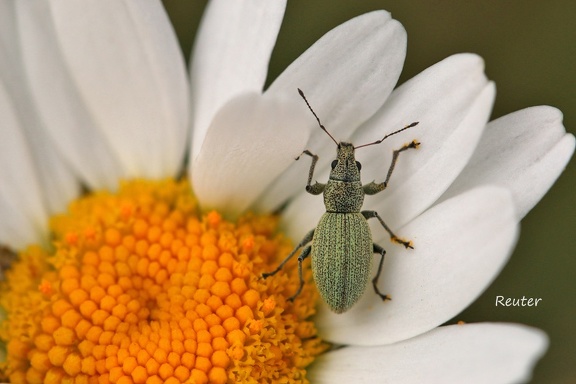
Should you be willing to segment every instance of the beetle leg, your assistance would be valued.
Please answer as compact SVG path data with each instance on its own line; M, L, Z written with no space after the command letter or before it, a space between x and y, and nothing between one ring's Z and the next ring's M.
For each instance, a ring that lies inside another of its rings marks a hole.
M380 292L377 286L378 280L380 276L382 270L384 259L386 252L382 247L375 243L373 243L373 252L381 255L381 258L379 263L378 270L376 275L372 281L374 289L377 295L379 295L384 301L387 300L391 300L391 298L387 295Z
M313 186L312 183L311 185L315 166L319 158L318 156L312 153L308 150L304 150L301 155L296 158L297 161L301 156L305 154L312 157L312 161L311 166L309 172L308 179L306 187L306 191L311 194L316 195L323 193L325 188L325 184L320 183L316 182Z
M371 211L367 210L361 212L362 214L367 220L373 218L377 218L378 220L384 228L389 234L392 242L398 243L403 245L406 247L404 248L409 248L413 249L414 248L411 241L407 241L397 237L385 223L378 213L375 211Z
M300 284L298 289L296 293L287 300L293 302L294 300L301 292L305 282L304 281L302 271L302 262L310 255L311 251L311 247L310 245L305 248L304 249L298 258L298 268Z
M307 244L312 241L314 233L315 230L313 229L305 235L305 236L300 242L280 264L275 270L267 273L263 273L262 276L264 278L275 275L276 273L280 271L287 262L295 255L298 250Z
M399 149L393 151L393 155L392 159L385 181L381 183L372 182L363 186L364 193L367 195L372 195L380 192L384 190L387 186L392 174L396 164L398 157L400 153L409 149L416 148L421 144L415 140L413 141L405 145Z

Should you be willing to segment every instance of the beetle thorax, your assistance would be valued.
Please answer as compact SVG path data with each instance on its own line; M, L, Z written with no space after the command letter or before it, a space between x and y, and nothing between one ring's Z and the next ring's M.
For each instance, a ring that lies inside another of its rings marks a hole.
M335 180L347 182L360 181L360 163L357 163L355 159L355 152L354 147L351 143L339 142L337 149L337 157L332 163L332 169L330 173L330 180Z

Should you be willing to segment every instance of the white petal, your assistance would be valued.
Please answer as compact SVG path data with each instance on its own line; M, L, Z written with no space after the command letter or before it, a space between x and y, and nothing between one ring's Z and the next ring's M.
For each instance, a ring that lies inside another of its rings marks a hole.
M23 132L20 128L16 110L2 82L0 82L0 115L2 123L0 125L0 183L0 243L8 246L17 250L24 248L27 244L38 242L46 239L47 227L46 229L47 215L42 199L42 191L37 179L36 171L30 151Z
M385 179L392 156L392 151L415 139L421 142L421 147L401 154L387 189L379 195L366 197L364 209L377 210L391 228L397 228L412 219L432 204L450 185L471 157L489 117L494 97L494 85L488 82L483 72L483 62L477 55L463 54L452 56L429 68L394 91L384 107L354 135L353 142L358 145L375 141L383 136L414 121L419 121L419 125L397 135L392 136L381 144L359 149L356 157L362 164L362 178L365 183L374 180L380 182ZM322 202L319 208L303 210L299 207L311 199L302 192L286 209L283 217L288 233L296 238L305 234L305 229L316 223L322 211ZM330 161L332 157L319 161L325 166L314 177L321 182L327 181ZM295 183L303 189L307 173L302 170L305 166L298 164L300 168L300 179Z
M363 165L363 178L366 182L384 180L390 164L393 150L414 139L422 143L417 151L408 151L401 154L387 188L382 194L366 198L365 209L376 210L391 228L397 228L407 223L430 206L446 190L468 162L478 143L490 115L495 96L494 84L487 81L483 72L483 62L480 57L468 54L452 56L435 65L394 91L384 108L355 135L354 142L359 144L372 142L386 133L400 128L413 121L419 121L418 126L387 139L383 144L359 149L357 158Z
M92 187L115 187L118 177L164 177L175 174L179 170L184 152L188 113L188 99L185 68L174 34L161 4L155 1L99 1L67 2L66 1L43 4L36 2L21 2L20 10L24 60L34 94L52 136L68 159L84 176Z
M30 83L31 95L37 103L40 116L58 149L91 188L114 188L122 172L120 162L103 133L96 125L84 102L78 94L76 87L60 52L49 2L22 1L16 3L18 11L18 20L24 66Z
M421 334L443 323L459 313L484 291L506 263L516 241L518 229L510 194L506 189L494 187L481 187L458 196L432 208L398 231L397 235L413 241L415 250L405 250L402 246L385 244L375 235L375 242L383 245L387 252L378 286L380 291L391 296L393 300L382 302L370 285L361 299L350 311L338 316L322 306L317 319L321 335L324 339L338 343L360 345L374 345L391 343ZM381 258L375 254L374 267Z
M27 81L22 69L23 65L21 60L15 2L1 2L0 17L0 77L4 84L9 95L15 116L18 120L18 126L24 135L30 147L29 154L34 165L38 170L37 175L39 186L42 191L42 197L49 212L58 212L64 209L69 201L79 193L79 184L70 169L58 153L53 143L45 131L45 127L33 103Z
M565 168L573 153L575 143L573 134L567 134L562 123L562 113L553 107L541 106L524 109L497 119L489 124L471 160L463 171L442 197L441 201L482 184L499 185L508 188L512 191L519 221L544 195Z
M306 110L301 104L285 100L280 97L264 96L259 93L252 93L236 97L221 109L213 120L201 150L193 165L191 175L196 194L205 209L217 208L233 217L246 209L281 172L294 162L294 158L301 154L309 135L309 125L306 121Z
M345 140L351 137L352 133L381 107L397 82L404 61L406 49L406 34L404 28L385 11L377 11L354 18L330 31L314 44L286 69L270 87L267 93L276 94L283 94L295 99L299 99L296 88L302 89L319 118L336 140ZM295 163L259 201L258 209L266 211L274 210L301 189L300 165ZM324 159L333 156L335 146L327 135L317 125L306 148ZM314 117L309 112L309 119L315 123Z
M316 384L328 383L403 384L440 383L445 384L504 384L525 382L530 379L533 366L546 350L548 343L546 335L540 330L516 324L479 323L441 327L418 337L392 345L373 347L347 347L325 354L316 360L309 373L309 379Z
M209 2L197 35L191 62L192 109L193 117L192 160L199 152L209 125L217 110L234 97L245 92L261 91L266 78L269 59L283 18L286 0L253 0L240 2L223 0L214 0Z

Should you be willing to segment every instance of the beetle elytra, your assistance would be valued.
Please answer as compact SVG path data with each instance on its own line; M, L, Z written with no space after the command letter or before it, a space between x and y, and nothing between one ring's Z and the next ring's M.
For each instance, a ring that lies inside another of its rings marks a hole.
M360 175L361 164L355 160L355 150L362 147L378 144L393 135L415 126L417 121L393 132L374 142L354 147L351 143L336 141L321 123L318 117L311 107L302 91L298 89L299 93L316 119L320 128L337 144L337 157L331 164L331 170L328 182L324 184L312 181L315 167L319 157L307 150L302 153L312 157L306 188L307 193L315 195L323 194L326 210L315 229L310 230L275 270L261 275L265 278L275 274L302 248L298 261L300 285L297 291L289 300L293 301L300 293L304 284L302 273L302 262L311 255L313 277L322 298L335 313L342 313L350 309L359 299L367 288L371 273L371 258L373 254L381 255L377 272L372 281L375 292L384 300L390 300L390 297L380 292L377 285L383 266L385 251L382 247L372 241L372 236L367 220L376 218L388 233L392 241L403 245L407 248L413 248L411 242L400 239L390 229L376 211L361 210L365 195L374 195L386 189L400 153L417 147L421 144L415 140L394 151L392 159L385 181L381 183L372 182L362 186Z

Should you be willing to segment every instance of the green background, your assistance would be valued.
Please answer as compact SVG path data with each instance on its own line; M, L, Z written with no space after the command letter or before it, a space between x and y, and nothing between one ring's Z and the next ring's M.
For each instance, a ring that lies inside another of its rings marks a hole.
M454 53L473 52L482 56L486 63L486 74L497 84L497 96L492 119L529 106L547 104L558 108L564 112L564 124L569 132L576 132L576 2L572 0L497 0L449 1L435 0L397 1L289 0L283 24L271 60L268 83L323 34L352 17L377 9L386 9L405 26L408 34L408 52L400 84L433 64ZM576 286L574 276L576 269L575 249L576 205L573 198L576 187L576 166L572 160L564 173L545 197L523 220L520 240L508 265L484 295L451 322L462 320L467 322L494 321L516 322L534 326L546 331L551 342L548 352L535 369L533 383L576 383ZM196 30L206 1L165 0L164 3L173 22L187 59ZM543 299L537 307L495 307L495 295L510 297L537 297Z

